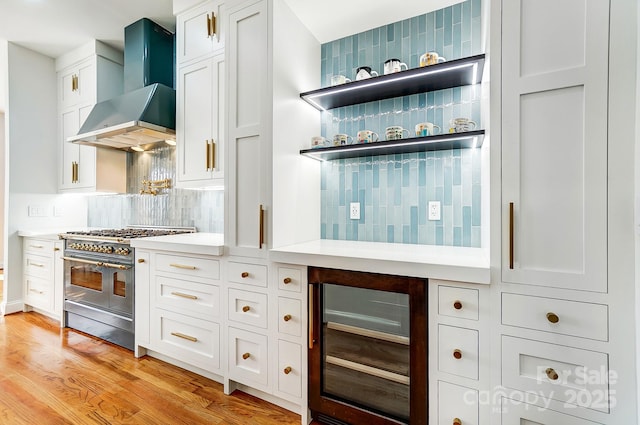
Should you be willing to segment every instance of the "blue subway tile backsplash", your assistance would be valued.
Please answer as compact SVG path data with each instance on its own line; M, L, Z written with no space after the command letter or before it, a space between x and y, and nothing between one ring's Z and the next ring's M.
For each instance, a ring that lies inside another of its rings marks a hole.
M321 237L325 239L352 240L413 244L479 247L481 234L481 172L480 149L452 149L439 151L323 161L321 169ZM384 62L390 58L398 58L410 68L418 67L420 55L428 51L435 51L448 60L456 59L481 53L480 0L468 0L446 8L323 44L321 48L321 86L329 86L332 75L340 74L354 80L356 68L368 65L382 76ZM323 136L330 139L337 133L345 133L355 138L358 130L372 130L384 141L386 127L399 124L413 136L415 124L427 121L439 126L442 132L447 132L450 120L455 117L468 117L482 129L480 89L472 85L333 109L322 113L321 131ZM441 221L427 221L427 204L435 200L441 202ZM350 202L361 202L361 216L359 220L350 220L348 212Z

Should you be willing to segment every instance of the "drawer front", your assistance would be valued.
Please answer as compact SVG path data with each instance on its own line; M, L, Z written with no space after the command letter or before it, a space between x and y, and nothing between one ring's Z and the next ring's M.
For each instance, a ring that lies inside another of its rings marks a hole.
M220 317L220 288L216 285L211 285L171 278L163 276L157 276L155 281L156 285L155 290L155 302L156 306L174 312L208 320L212 320Z
M268 324L267 294L257 293L230 288L228 293L229 303L229 319L241 323L266 329Z
M47 257L40 255L35 255L31 253L25 253L23 267L23 273L31 276L38 277L45 279L51 279L53 276L53 261L52 257Z
M231 282L261 287L267 287L267 267L263 265L249 264L230 261L228 264L228 280Z
M299 293L301 292L302 282L302 274L301 270L292 268L284 267L278 267L278 286L280 290L281 290Z
M448 425L458 423L462 425L479 425L478 395L478 391L476 390L445 382L439 380L438 385L438 425Z
M286 341L280 340L278 342L278 391L298 398L302 398L302 349L300 345Z
M24 238L23 243L23 248L25 252L34 254L39 255L49 256L53 255L54 249L54 241L46 240L33 239L29 238Z
M502 384L506 387L532 392L562 402L609 413L608 370L608 354L513 337L503 336L502 341Z
M261 386L267 386L268 382L268 349L267 336L231 327L228 328L229 344L229 374L231 379L252 386L256 385Z
M208 371L220 371L220 327L218 323L197 319L157 308L152 311L151 330L151 343L158 352L175 358L186 363L199 367Z
M440 371L457 375L471 379L478 379L478 331L474 330L444 325L438 325L438 368Z
M301 335L302 320L301 313L301 301L299 300L280 297L278 299L278 331L281 333L297 336Z
M47 310L51 310L53 306L52 287L51 283L49 280L38 278L39 277L24 276L24 282L23 280L26 301L29 305Z
M565 300L506 293L502 293L502 324L555 333L604 341L608 341L608 309L607 305L570 301Z
M601 425L601 424L548 409L544 409L537 406L527 404L520 400L513 400L502 398L502 425ZM572 408L574 415L576 412Z
M479 291L476 289L454 287L443 285L438 285L438 315L455 317L472 320L478 320L479 314Z
M176 273L186 276L192 276L216 280L220 279L220 265L218 260L184 256L164 254L156 254L156 270L166 272Z

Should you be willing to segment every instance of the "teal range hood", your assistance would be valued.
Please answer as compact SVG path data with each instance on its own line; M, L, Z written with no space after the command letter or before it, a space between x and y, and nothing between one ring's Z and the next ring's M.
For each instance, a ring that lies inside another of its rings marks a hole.
M103 147L130 150L134 147L146 148L153 143L162 142L166 140L175 141L175 90L159 83L155 83L96 104L90 113L76 136L68 137L67 142Z
M124 94L96 104L81 127L77 135L67 138L67 142L127 150L141 150L150 148L153 143L175 140L176 106L176 94L173 88L175 75L174 58L174 35L156 23L146 18L142 18L124 28Z

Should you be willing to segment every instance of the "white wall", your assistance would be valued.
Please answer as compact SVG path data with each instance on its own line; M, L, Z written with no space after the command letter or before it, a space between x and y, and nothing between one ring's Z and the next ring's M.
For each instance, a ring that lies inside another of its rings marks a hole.
M4 112L6 108L7 82L6 74L7 72L7 41L0 38L0 112Z

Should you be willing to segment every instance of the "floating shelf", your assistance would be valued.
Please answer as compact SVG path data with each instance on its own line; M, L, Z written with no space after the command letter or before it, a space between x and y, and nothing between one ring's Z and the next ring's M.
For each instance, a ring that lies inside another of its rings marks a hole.
M324 88L300 94L300 97L319 110L324 110L367 102L467 85L477 84L481 82L484 66L485 54L440 63L433 65L347 83L341 85Z
M485 130L476 130L462 133L453 133L422 137L410 138L391 141L384 141L365 144L357 144L307 149L300 151L300 154L318 160L324 161L347 158L361 157L441 150L451 149L474 148L481 147L484 140Z

